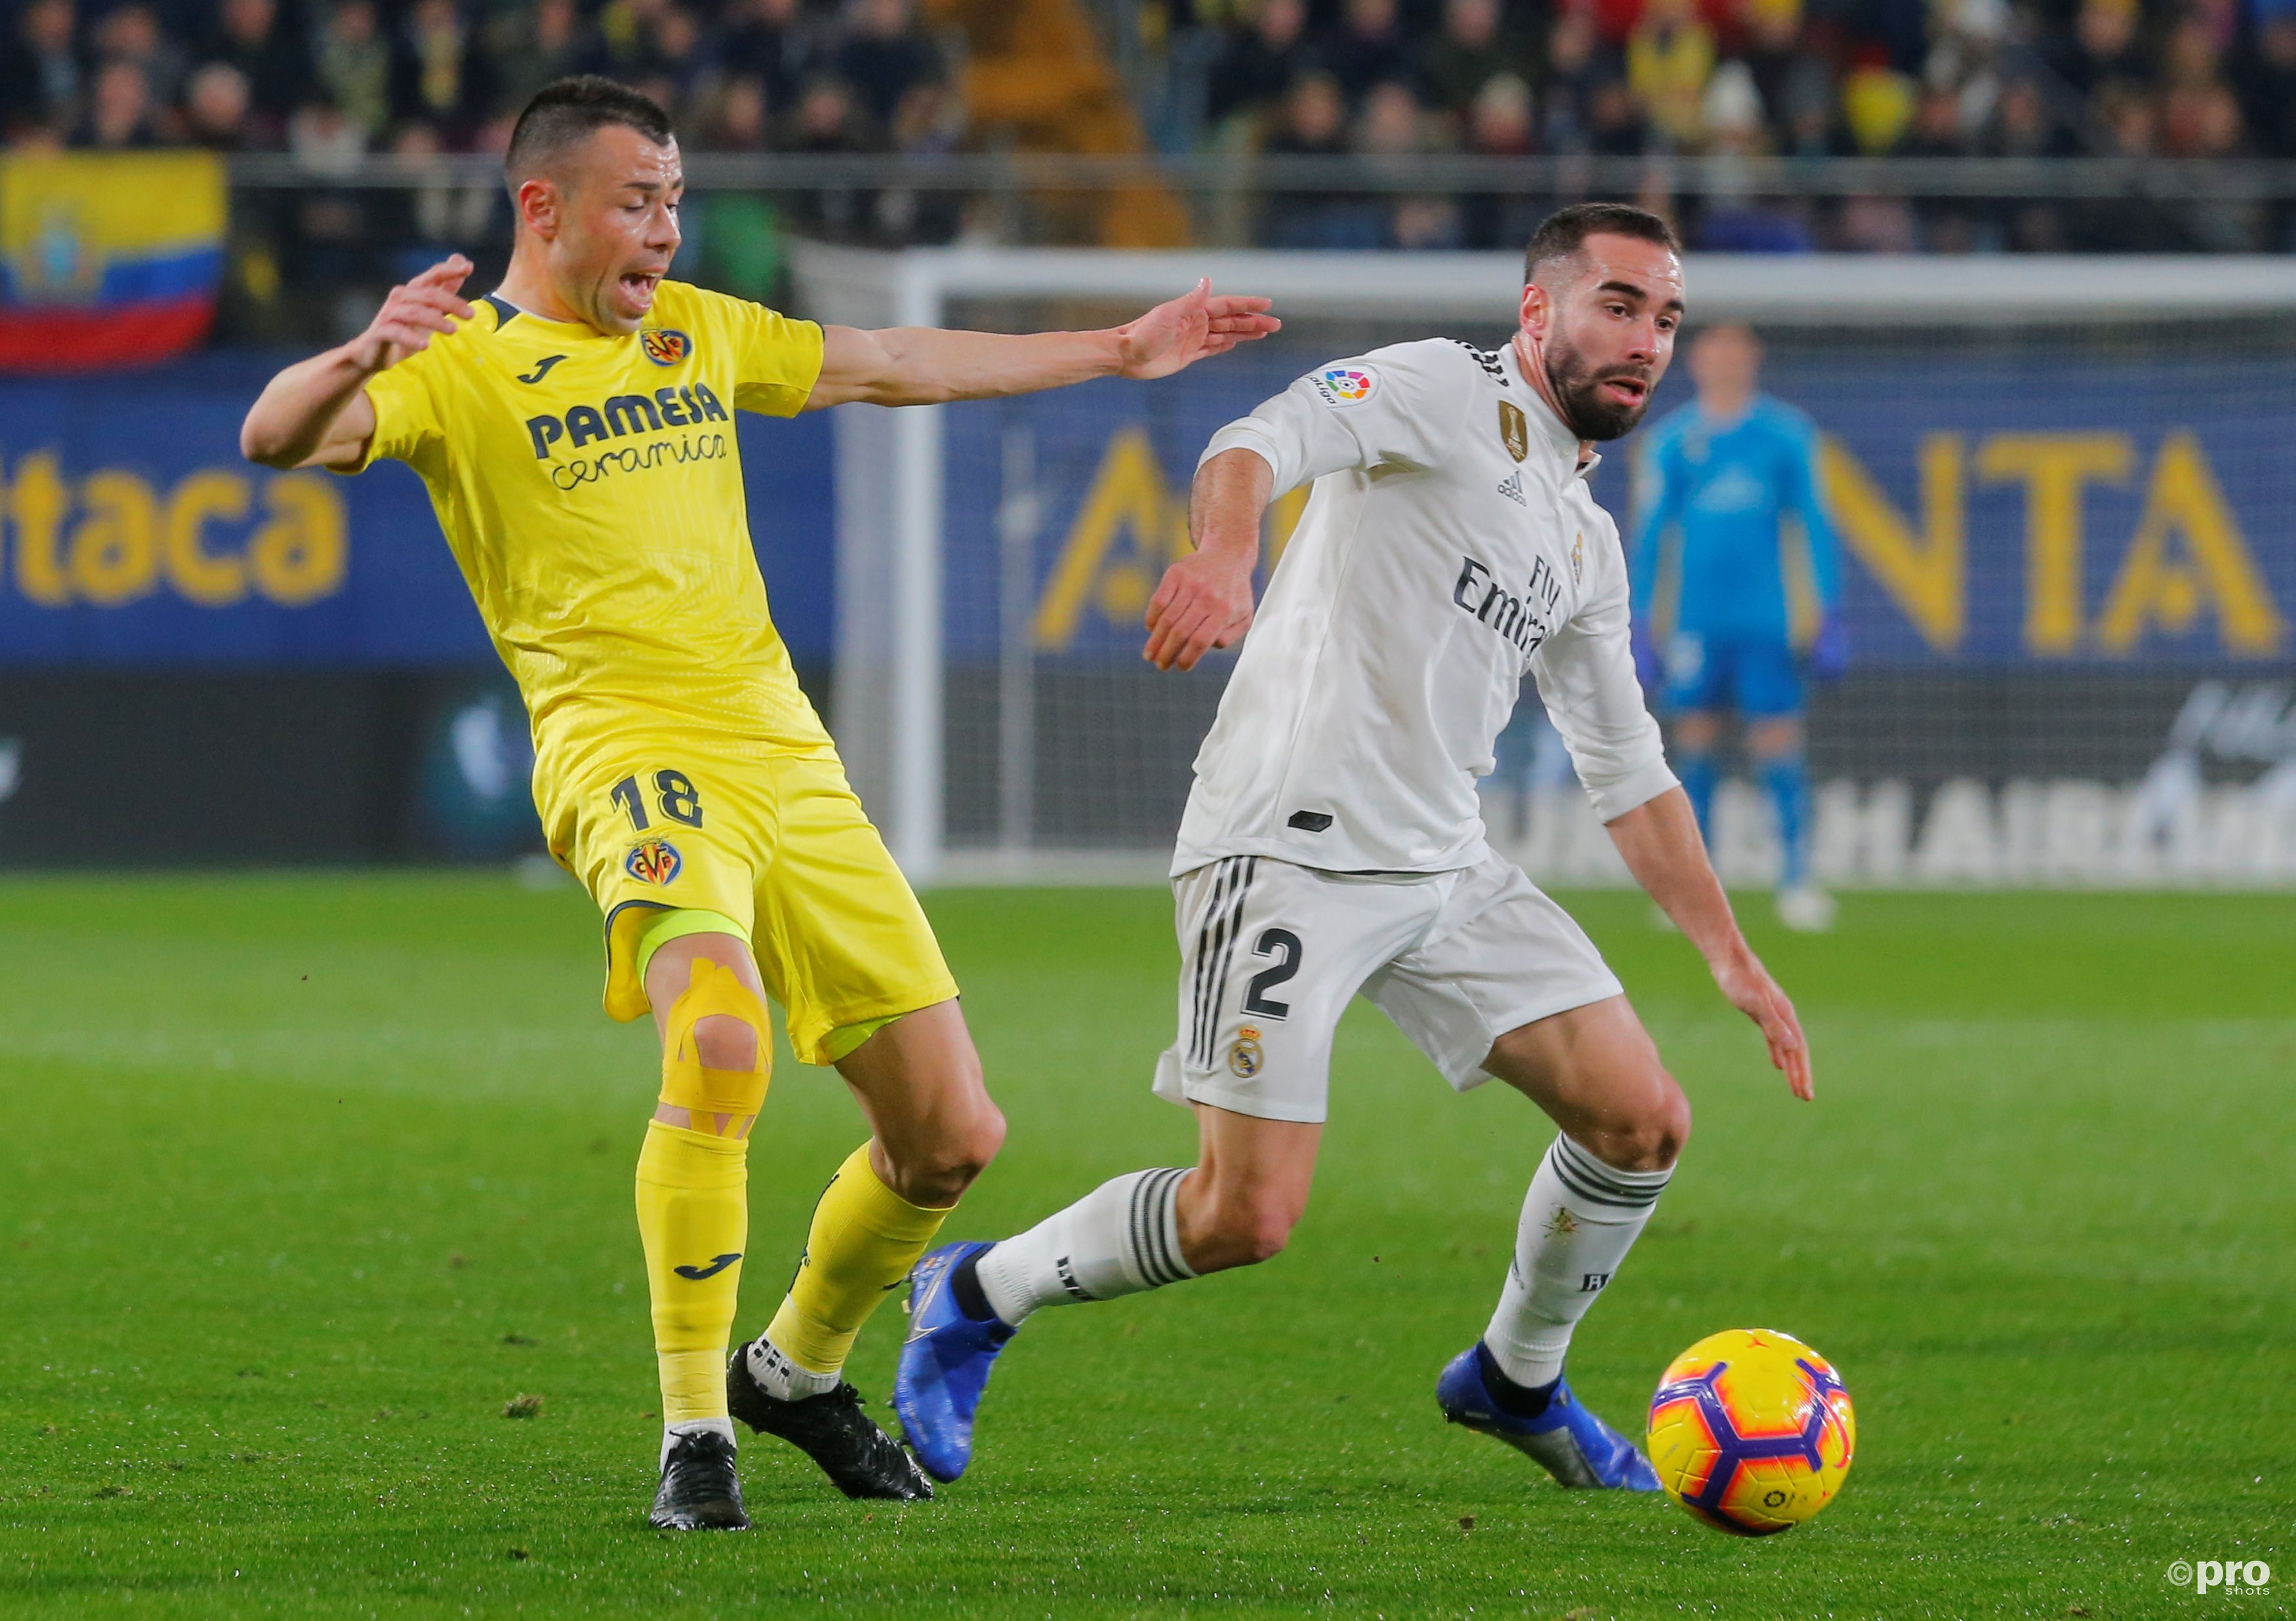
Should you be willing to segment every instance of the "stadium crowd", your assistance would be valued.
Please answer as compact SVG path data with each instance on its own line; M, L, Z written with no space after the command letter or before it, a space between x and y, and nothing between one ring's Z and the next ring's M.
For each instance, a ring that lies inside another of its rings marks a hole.
M1119 5L1184 88L1173 144L1225 152L1357 156L1372 167L1419 154L2296 157L2296 0L1085 0ZM318 172L358 152L498 150L523 97L561 73L600 70L643 88L673 110L691 150L927 154L955 151L967 137L951 52L905 0L15 0L0 38L0 128L9 144L127 149L175 143L295 153ZM2241 203L1854 197L1825 202L1746 196L1678 205L1701 246L1759 250L2287 248L2286 210ZM1323 191L1267 196L1252 229L1263 243L1284 246L1478 246L1516 242L1553 197L1346 195ZM793 202L800 224L883 240L944 236L959 227L955 206L839 221L832 198Z
M1526 0L1245 0L1253 8L1229 20L1206 87L1209 119L1233 143L1277 152L1904 157L2296 157L2296 0L1593 0L1551 8ZM2017 199L1933 203L1867 196L1822 213L1776 200L1708 207L1696 227L1703 246L1757 250L2165 249L2189 246L2276 246L2266 212L2219 209L2205 222L2120 201L2072 206ZM1278 209L1267 234L1295 245L1475 245L1517 240L1544 199L1477 209L1424 199L1388 208L1300 197Z
M518 108L540 86L570 72L603 72L642 89L674 112L691 147L726 151L857 151L946 148L957 129L944 54L903 0L851 0L840 9L794 0L723 0L706 8L665 0L17 0L0 55L0 124L11 145L60 144L105 151L187 143L224 151L289 151L316 161L369 151L500 151Z

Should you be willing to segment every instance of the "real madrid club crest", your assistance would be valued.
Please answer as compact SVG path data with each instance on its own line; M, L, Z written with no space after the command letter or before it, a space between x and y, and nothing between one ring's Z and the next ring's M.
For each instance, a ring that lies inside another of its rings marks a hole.
M1521 409L1510 400L1503 399L1497 402L1498 422L1503 443L1513 460L1521 463L1527 457L1529 443L1527 418Z
M1264 1065L1264 1053L1260 1044L1261 1033L1257 1027L1247 1026L1241 1027L1228 1054L1228 1066L1232 1073L1240 1078L1249 1078L1257 1074Z
M667 885L675 880L682 869L682 856L676 847L665 839L646 838L633 845L627 854L623 864L628 875L642 882L655 885Z
M655 364L666 367L676 365L690 357L693 350L693 340L684 332L673 329L643 328L639 334L643 351L647 358Z
M1576 536L1570 559L1574 585L1581 584L1583 574L1583 552L1584 541L1583 531L1579 531Z

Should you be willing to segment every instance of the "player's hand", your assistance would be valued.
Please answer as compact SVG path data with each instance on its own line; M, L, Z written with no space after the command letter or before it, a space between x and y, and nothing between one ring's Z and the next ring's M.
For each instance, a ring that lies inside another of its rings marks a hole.
M1824 620L1806 656L1808 673L1812 678L1823 682L1839 680L1846 671L1848 661L1847 637L1841 616L1832 613Z
M1253 618L1252 560L1239 561L1201 549L1179 560L1168 569L1146 610L1145 622L1149 634L1143 657L1160 670L1192 670L1207 651L1230 646L1243 635Z
M1726 999L1759 1026L1768 1046L1771 1062L1784 1075L1795 1097L1811 1101L1814 1093L1808 1044L1794 1006L1753 954L1743 951L1714 968L1715 980Z
M453 332L453 320L469 320L475 313L472 306L459 296L459 287L475 267L471 260L458 253L424 271L406 283L393 288L367 329L352 343L356 362L370 373L378 373L427 348L432 335Z
M1280 329L1281 321L1267 313L1272 300L1263 298L1213 294L1206 277L1187 294L1160 305L1118 330L1119 375L1137 379L1154 379L1172 374L1201 359L1225 353L1242 342L1255 340Z

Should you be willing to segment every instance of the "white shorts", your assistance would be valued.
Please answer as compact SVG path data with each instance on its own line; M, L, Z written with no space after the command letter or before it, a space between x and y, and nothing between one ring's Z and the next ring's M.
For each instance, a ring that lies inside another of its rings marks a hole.
M1621 986L1578 925L1511 862L1494 855L1472 868L1426 875L1358 875L1328 872L1266 857L1229 856L1175 880L1176 917L1183 956L1178 1003L1178 1041L1160 1058L1154 1091L1174 1103L1201 1103L1261 1118L1314 1123L1326 1118L1329 1064L1335 1025L1358 991L1384 1011L1459 1092L1489 1078L1482 1065L1498 1036L1542 1018L1622 994Z

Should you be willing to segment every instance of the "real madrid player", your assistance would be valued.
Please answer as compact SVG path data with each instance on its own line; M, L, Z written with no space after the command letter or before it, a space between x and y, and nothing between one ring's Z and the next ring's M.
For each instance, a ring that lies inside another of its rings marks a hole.
M1193 291L1113 331L1021 336L824 327L665 279L679 240L680 151L660 108L608 80L586 77L545 87L520 117L504 160L518 213L515 253L499 290L472 305L457 295L472 264L457 256L394 290L360 338L279 373L247 416L242 447L261 463L356 471L385 456L417 470L499 652L524 691L536 738L536 795L552 852L586 882L606 916L606 1011L625 1020L652 1011L662 1044L662 1089L638 1161L637 1194L666 1427L653 1523L668 1528L744 1527L731 1417L803 1447L850 1496L928 1497L913 1461L867 1418L840 1371L857 1330L917 1258L1004 1136L931 928L855 796L773 626L748 529L732 411L782 415L858 400L889 405L1017 394L1103 376L1159 377L1275 329L1265 301ZM841 1070L872 1127L821 1196L794 1283L763 1336L726 1362L746 1241L746 1142L768 1086L767 995L783 1003L798 1057Z
M1620 540L1587 487L1596 442L1619 438L1639 421L1670 356L1684 304L1677 242L1664 222L1636 209L1594 203L1554 215L1530 242L1516 337L1496 354L1446 339L1398 345L1315 372L1214 437L1196 472L1190 523L1198 550L1168 570L1147 610L1149 659L1182 669L1251 629L1201 753L1172 866L1182 956L1177 1039L1160 1061L1154 1090L1198 1116L1199 1163L1120 1176L1015 1239L936 1248L916 1268L895 1402L925 1468L944 1481L964 1472L991 1360L1037 1308L1128 1295L1274 1257L1305 1209L1323 1127L1333 1026L1358 991L1384 1011L1458 1090L1498 1077L1561 1127L1531 1181L1498 1306L1481 1337L1442 1371L1436 1394L1446 1418L1515 1445L1567 1485L1657 1490L1648 1461L1575 1399L1562 1374L1570 1336L1648 1220L1689 1133L1690 1109L1613 976L1572 919L1487 846L1474 789L1529 671L1627 865L1704 955L1724 995L1757 1022L1796 1096L1811 1096L1809 1063L1794 1010L1742 937L1636 682ZM1252 587L1262 514L1272 497L1312 479L1312 495L1254 619Z

